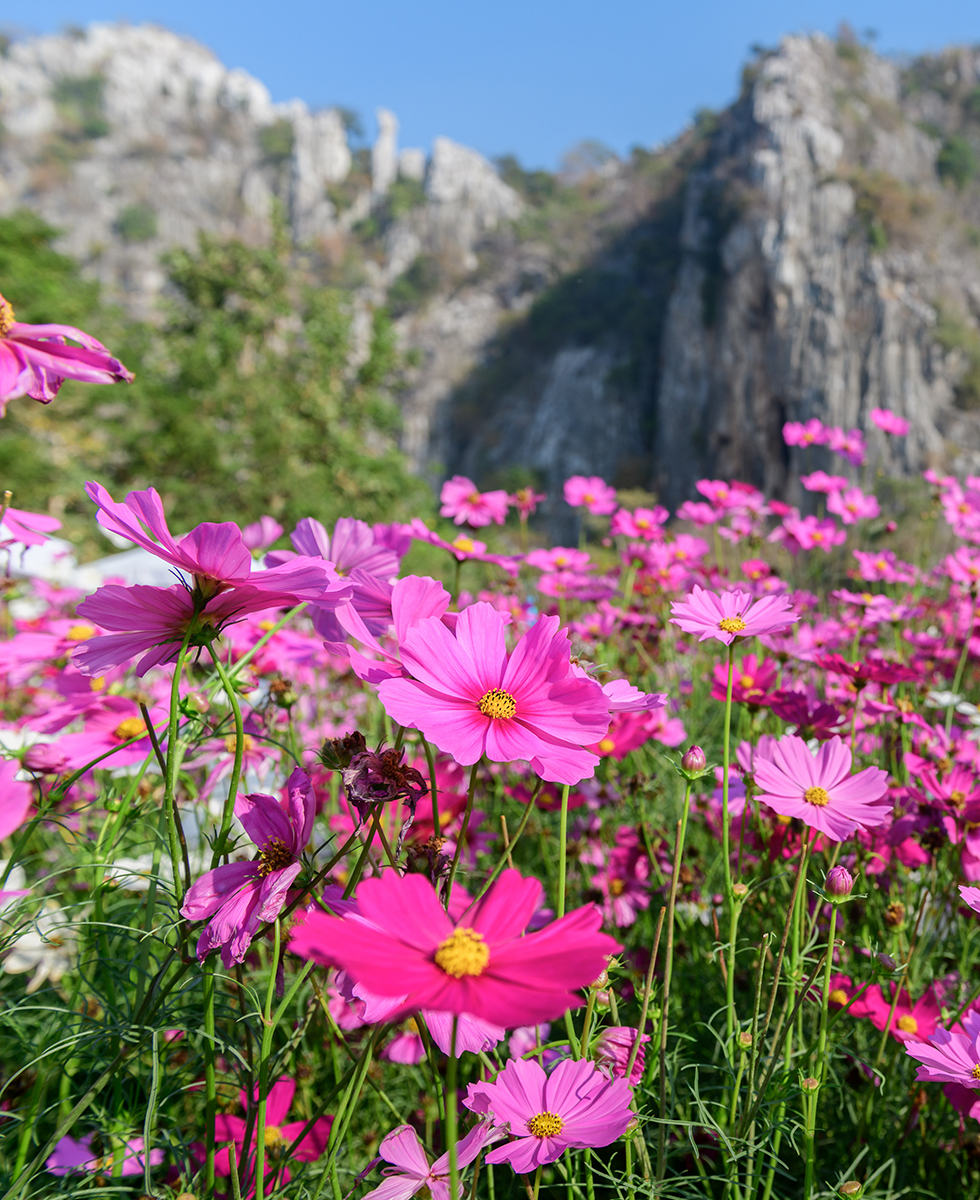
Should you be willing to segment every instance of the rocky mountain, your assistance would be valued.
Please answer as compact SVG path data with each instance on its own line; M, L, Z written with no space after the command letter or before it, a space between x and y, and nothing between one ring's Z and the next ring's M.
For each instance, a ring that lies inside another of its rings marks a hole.
M884 59L849 35L788 37L747 65L739 98L724 113L704 113L670 145L619 159L591 144L575 149L558 175L525 171L511 158L494 165L470 149L438 137L430 150L399 149L397 118L380 109L374 146L360 143L351 113L272 103L264 85L193 42L153 26L92 25L88 30L8 44L0 57L0 212L27 206L64 231L60 243L136 315L151 318L167 280L159 258L166 247L192 244L199 229L258 242L268 237L277 210L288 223L297 250L331 283L350 288L366 329L372 307L388 306L411 364L402 395L403 445L417 469L433 478L460 469L488 485L532 476L555 496L568 473L599 473L621 486L654 490L670 505L690 496L694 479L706 474L742 477L791 497L798 462L782 443L783 421L810 417L867 430L874 465L899 474L937 465L980 472L980 51L961 49L903 63ZM906 440L888 446L866 417L879 404L909 417L913 429Z

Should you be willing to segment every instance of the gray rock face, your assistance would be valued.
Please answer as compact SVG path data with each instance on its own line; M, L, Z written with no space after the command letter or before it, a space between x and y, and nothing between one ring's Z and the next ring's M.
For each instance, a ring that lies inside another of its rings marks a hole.
M394 114L383 108L378 108L376 112L379 128L379 134L371 153L372 189L377 194L384 195L398 176L398 154L397 143L399 124Z

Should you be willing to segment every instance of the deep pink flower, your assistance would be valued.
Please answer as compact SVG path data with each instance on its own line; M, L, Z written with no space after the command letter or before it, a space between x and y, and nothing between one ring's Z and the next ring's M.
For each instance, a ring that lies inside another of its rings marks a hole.
M111 694L98 696L99 704L88 713L83 732L63 735L56 744L65 757L69 769L79 769L100 756L142 734L139 740L117 751L112 757L99 765L105 768L117 768L141 762L153 750L141 711L136 702L124 696ZM155 704L149 709L151 721L158 730L163 728L166 718L166 710Z
M421 518L415 517L407 528L414 539L423 541L448 551L459 561L473 560L491 563L499 566L512 575L518 575L521 559L517 557L488 553L485 544L462 533L451 542L447 542L436 533L428 528Z
M901 1042L926 1039L935 1031L942 1016L943 988L931 983L923 995L914 1004L904 989L900 992L891 1021L892 995L886 993L879 985L869 988L864 997L867 1013L874 1027L883 1032L887 1028L895 1039Z
M280 1168L280 1156L305 1129L308 1122L303 1119L285 1123L297 1087L292 1079L284 1077L271 1086L267 1097L265 1138L267 1171L270 1175ZM215 1156L215 1169L219 1175L230 1175L230 1156L226 1143L234 1143L239 1177L254 1170L254 1120L248 1144L245 1140L249 1122L237 1115L221 1113L215 1119L215 1139L222 1147ZM325 1151L333 1121L333 1116L323 1116L317 1120L291 1154L291 1159L303 1162L316 1161ZM239 1091L239 1100L242 1108L247 1110L247 1093ZM282 1183L288 1182L290 1175L288 1168L283 1168L280 1177Z
M440 495L441 505L440 516L452 518L457 525L466 523L475 528L489 525L492 521L501 526L505 521L509 502L508 493L502 489L481 493L471 479L456 474L452 479L443 484Z
M722 516L721 512L705 502L685 501L678 509L676 515L679 520L689 520L700 528L716 523Z
M623 535L630 538L642 538L646 540L660 540L663 536L663 526L669 517L668 509L658 505L654 509L637 508L633 513L623 507L613 515L609 532L614 535Z
M777 681L779 670L778 663L772 659L758 659L754 654L747 654L735 665L733 675L733 701L754 705L762 705L766 703L768 693L772 691ZM727 698L728 667L726 662L718 662L713 669L713 679L712 698L723 701Z
M671 623L678 625L685 633L700 634L700 642L712 637L729 646L737 637L749 637L778 632L799 619L784 596L770 596L754 602L751 596L738 590L717 594L695 584L689 597L682 601L673 601Z
M282 802L261 793L238 798L234 812L251 840L259 849L259 855L251 862L233 862L218 867L201 876L188 890L180 914L191 921L209 921L200 936L196 951L201 961L213 950L220 947L225 968L242 961L260 924L276 919L285 903L288 889L301 871L300 857L310 838L315 812L315 801L311 781L299 767L292 772L286 784L287 796Z
M884 432L896 436L903 436L908 433L910 426L909 421L899 416L890 410L881 408L873 408L869 414L873 423Z
M905 1052L920 1063L916 1076L916 1081L952 1083L974 1091L980 1086L980 1012L972 1010L965 1013L959 1027L948 1031L940 1027L925 1041L911 1039L906 1041Z
M844 430L840 427L832 427L827 430L827 444L831 451L843 457L853 465L860 466L864 464L866 453L866 447L863 434L859 429L849 430Z
M873 495L867 495L858 487L851 487L841 491L833 491L826 502L828 511L839 515L844 525L854 525L860 520L877 518L881 513L877 498Z
M243 542L249 550L255 553L266 549L274 543L283 533L283 527L272 516L262 515L258 521L248 525L242 530Z
M803 550L822 549L828 554L835 545L843 544L847 538L846 531L839 529L835 521L830 517L819 519L814 515L803 517L792 516L784 518L782 528L788 537L786 548L794 554L793 543ZM768 540L773 541L775 536L771 534Z
M564 547L555 547L548 549L534 549L525 556L525 563L544 572L571 571L581 572L595 568L587 551Z
M427 617L405 633L401 645L401 663L412 678L386 679L379 684L379 696L390 717L406 727L415 728L462 765L473 765L484 753L493 762L524 760L545 780L572 784L591 774L598 760L582 748L600 739L608 724L609 705L598 683L578 677L571 669L568 637L557 617L541 617L519 641L510 655L506 650L504 617L490 605L479 601L460 613L454 637L439 618Z
M490 1114L496 1126L507 1124L513 1140L487 1153L486 1162L494 1164L509 1162L516 1174L525 1174L540 1165L556 1161L569 1148L596 1148L609 1145L620 1138L635 1115L630 1107L632 1092L626 1079L610 1079L589 1060L562 1060L549 1074L533 1059L511 1059L493 1081L470 1084L464 1104L478 1114Z
M26 395L46 404L54 398L65 379L102 384L133 381L134 375L95 338L71 326L56 324L33 325L17 322L11 304L0 294L0 416L4 415L7 400ZM79 346L68 346L67 340L78 342Z
M629 1058L638 1035L637 1028L613 1026L605 1028L596 1040L593 1050L594 1059L614 1078L624 1078ZM629 1080L631 1086L637 1086L643 1078L645 1062L644 1044L650 1041L649 1035L643 1034Z
M781 689L769 697L769 707L784 722L796 726L797 732L807 739L814 737L822 741L838 733L844 723L844 714L834 706L819 700L814 693L785 689Z
M385 1180L379 1187L365 1194L362 1200L407 1200L425 1188L432 1200L450 1200L449 1155L445 1153L430 1165L416 1131L412 1126L402 1125L391 1131L381 1142L378 1148L378 1158L393 1165L393 1169L384 1168ZM498 1139L502 1134L493 1135L488 1122L483 1121L472 1130L457 1145L457 1168L461 1171L470 1165L489 1142Z
M845 477L829 475L821 469L808 475L801 475L800 480L804 488L813 492L827 494L844 489L848 486L849 482Z
M772 761L760 760L754 764L755 781L761 792L759 799L782 816L801 819L806 825L839 842L850 837L858 826L871 827L883 824L889 813L887 798L887 773L876 767L869 767L851 777L852 753L837 735L827 741L813 755L800 737L788 736L779 740L772 749Z
M912 583L916 581L916 569L913 565L899 561L893 551L885 549L874 552L854 550L852 555L858 560L860 577L867 582Z
M446 915L431 883L419 873L400 877L392 870L358 884L357 895L361 916L333 917L311 910L291 933L290 948L301 956L341 968L377 996L405 996L396 1017L421 1009L468 1014L507 1028L549 1020L582 1003L576 991L594 981L605 968L607 957L621 949L613 939L599 932L602 917L593 904L576 910L538 931L522 936L541 902L542 888L536 879L523 879L516 870L505 870L489 891L454 922Z
M782 427L785 444L805 447L811 445L821 445L826 444L830 432L818 419L812 418L804 424L799 422L788 422Z
M597 476L589 477L573 476L565 481L563 489L565 501L572 507L584 507L594 515L604 515L613 513L617 506L616 489L606 484L602 478Z
M7 838L27 820L33 796L32 788L29 782L16 779L22 767L17 759L0 760L0 840Z

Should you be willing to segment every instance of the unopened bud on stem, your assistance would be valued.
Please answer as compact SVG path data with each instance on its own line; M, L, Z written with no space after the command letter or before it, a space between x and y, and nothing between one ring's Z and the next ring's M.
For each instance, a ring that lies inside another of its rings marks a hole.
M704 750L700 747L695 745L690 748L684 755L681 761L681 765L684 770L690 772L699 772L704 770L707 764Z
M825 883L825 891L828 898L833 902L838 903L848 898L851 894L854 884L854 878L845 867L839 865L833 867L827 875Z

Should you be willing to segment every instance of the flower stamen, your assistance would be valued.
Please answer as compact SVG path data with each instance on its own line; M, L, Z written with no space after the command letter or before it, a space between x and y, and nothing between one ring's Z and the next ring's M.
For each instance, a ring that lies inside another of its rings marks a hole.
M0 336L5 336L9 333L16 321L16 319L12 305L0 295Z
M829 793L822 787L818 786L814 786L807 789L804 794L804 800L809 803L819 807L824 807L829 803L830 799Z
M516 712L516 699L509 693L497 687L486 692L480 700L479 707L482 714L493 719L508 719L513 718Z
M146 727L142 718L134 717L127 717L113 730L113 736L120 741L127 741L145 733Z
M741 616L724 617L719 622L719 628L726 633L737 634L745 630L746 624Z
M556 1113L549 1111L545 1111L534 1116L527 1121L527 1127L532 1136L539 1138L555 1137L562 1131L564 1124L563 1119Z
M265 877L275 871L282 870L291 865L294 860L294 855L281 838L274 838L269 840L261 850L259 858L259 875Z
M454 930L451 936L442 942L435 953L434 961L442 970L458 979L468 976L480 976L486 968L490 955L482 934L472 928L462 927Z

